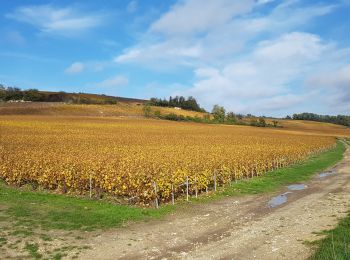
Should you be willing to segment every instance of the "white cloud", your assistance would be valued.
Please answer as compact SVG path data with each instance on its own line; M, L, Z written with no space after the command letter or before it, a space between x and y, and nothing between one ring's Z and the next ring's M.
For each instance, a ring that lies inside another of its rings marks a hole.
M295 1L284 2L276 7L269 13L265 15L251 14L262 5L252 1L222 0L210 0L204 6L202 1L196 0L188 0L179 2L152 24L144 39L135 45L126 49L113 60L119 63L136 63L157 68L184 66L195 68L204 64L224 64L231 61L233 56L239 55L247 49L252 42L265 34L278 35L291 31L301 25L305 25L313 18L330 13L337 5L317 5L309 7L296 7Z
M339 70L331 71L325 71L320 74L318 74L311 76L307 80L307 84L313 87L323 87L331 89L338 88L348 88L350 93L350 65L349 65L338 69Z
M114 88L124 86L128 84L129 82L128 78L124 77L126 76L117 75L113 77L112 77L95 84L96 87L101 88Z
M102 24L104 18L100 15L92 14L86 14L81 12L78 8L68 7L63 8L50 5L35 5L31 6L24 6L16 8L13 12L6 15L7 18L13 19L22 22L30 24L38 28L42 33L57 34L67 36L76 36L76 34L98 26Z
M324 70L314 74L310 76L306 79L306 85L314 89L318 90L324 94L324 100L328 106L339 113L345 113L349 114L350 108L350 65L348 64L334 70Z
M202 47L198 45L187 43L179 39L179 41L167 41L156 44L143 47L139 46L128 49L118 56L114 58L114 61L118 63L126 63L133 62L137 61L137 63L145 65L150 68L154 68L162 70L169 67L178 66L190 66L192 67L196 60L201 58L202 52Z
M251 52L235 61L218 68L210 67L200 68L195 70L196 80L192 88L179 94L192 95L196 97L208 108L217 103L225 105L229 110L233 110L237 112L248 113L279 113L278 109L283 109L300 103L305 100L305 93L299 94L293 94L289 86L293 83L309 73L312 69L314 62L321 60L323 54L331 50L332 46L322 42L320 38L312 34L293 32L281 36L275 39L258 43L255 48Z
M77 74L83 72L84 68L85 70L85 65L83 63L79 62L75 62L73 63L69 66L69 67L65 69L65 73L70 74Z
M319 98L319 90L303 89L303 80L310 74L319 70L324 66L337 63L346 50L338 50L335 42L325 42L319 35L303 32L314 19L332 12L342 4L324 4L320 3L310 5L298 0L279 1L269 0L249 1L227 0L212 0L204 2L199 0L182 0L174 4L170 9L151 25L145 34L138 43L122 51L113 61L120 63L135 63L158 69L183 67L194 72L193 86L186 90L175 91L171 94L193 95L209 110L213 104L219 103L236 112L279 115L289 107L296 106L301 109L307 104L307 98ZM270 9L261 9L266 4L274 2Z
M199 0L189 0L187 1L181 1L173 7L150 26L148 33L147 39L159 39L158 35L163 35L162 40L143 41L133 47L126 49L114 59L116 62L123 63L134 62L153 66L157 68L169 67L173 65L178 66L191 66L199 60L205 59L211 53L210 48L213 47L211 43L212 39L205 40L206 35L221 26L222 26L234 16L242 15L248 13L254 7L254 0L245 1L231 0L209 0L204 4ZM219 44L216 38L213 46L218 50L223 48L222 44L219 48ZM234 41L229 44L230 49L235 48L236 45ZM197 33L204 33L201 37L197 38Z
M293 62L299 62L302 60L308 60L317 59L322 52L327 48L327 45L323 45L320 38L316 35L307 33L297 32L286 34L279 38L275 40L270 40L264 41L258 44L258 48L254 54L258 59L264 60L268 59L271 61L275 61L279 63L284 61Z
M259 111L266 112L271 115L271 111L279 111L285 109L291 108L291 107L295 108L298 105L308 100L309 96L310 95L297 95L289 93L289 94L271 96L271 97L259 100L254 103L256 104L250 105L247 109L247 110L252 111Z
M266 4L276 1L274 0L257 0L257 4L260 5Z
M185 34L203 32L215 27L222 25L228 22L232 17L246 13L252 10L254 4L254 0L247 0L243 1L237 0L206 0L204 5L203 0L188 0L186 1L182 1L172 7L170 11L163 15L161 18L151 25L150 31L166 34Z
M129 13L133 13L137 11L138 7L138 2L136 0L132 0L132 2L131 0L127 6L127 10Z

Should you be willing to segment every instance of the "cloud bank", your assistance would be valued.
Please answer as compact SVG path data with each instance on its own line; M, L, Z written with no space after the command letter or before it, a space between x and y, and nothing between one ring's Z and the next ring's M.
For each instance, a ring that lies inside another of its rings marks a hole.
M300 1L267 1L209 0L204 4L199 0L184 0L176 3L165 13L152 23L142 39L115 57L114 61L120 64L137 64L159 70L166 68L170 71L178 67L193 71L194 78L186 90L175 91L169 94L194 95L208 110L216 103L223 104L228 109L236 112L277 115L291 111L301 112L308 107L307 102L319 100L319 107L327 105L330 113L344 112L344 106L340 104L349 96L341 94L349 87L346 68L337 72L331 72L336 68L348 64L350 55L339 56L338 54L346 51L337 46L336 42L324 39L318 34L304 31L305 25L340 8L343 3L302 5ZM335 79L314 76L306 85L304 80L322 70L326 63L329 73L335 73ZM325 89L332 94L321 104L325 99L321 92ZM276 5L267 12L260 9L269 4ZM314 88L308 88L311 83Z

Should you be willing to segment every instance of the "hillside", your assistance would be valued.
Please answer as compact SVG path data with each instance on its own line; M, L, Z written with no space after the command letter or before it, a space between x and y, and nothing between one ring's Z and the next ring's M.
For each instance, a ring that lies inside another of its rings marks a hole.
M330 123L318 122L311 121L297 120L279 120L279 124L281 125L283 130L303 132L304 134L321 135L331 135L341 137L350 136L350 128L348 127L343 126Z
M54 92L46 91L40 91L38 92L42 95L42 99L47 101L56 102L60 102L65 101L66 103L70 101L71 102L76 103L99 104L104 104L120 102L135 102L143 104L144 103L148 101L143 99L130 98L114 96L110 96L101 94L81 93Z
M117 104L111 105L106 105L92 104L88 105L84 104L69 104L61 102L49 102L7 103L0 103L0 115L41 115L64 116L96 116L100 117L107 116L114 116L121 117L119 116L132 117L143 117L144 115L142 102L135 102L135 100L130 99L126 99L123 101L117 102ZM163 115L174 113L174 114L193 117L196 116L203 117L205 113L172 108L151 106L151 113L158 111Z
M35 89L29 89L23 90L19 88L13 87L6 87L0 83L0 101L17 102L25 101L34 102L59 102L79 104L115 104L118 102L134 102L143 103L147 102L147 100L114 96L110 96L102 94L80 93L69 93L61 91L61 92L44 91Z
M69 104L58 102L39 102L17 103L0 103L0 115L26 115L67 116L101 117L119 117L140 118L144 117L143 104L132 99L126 99L114 105L101 105ZM286 131L314 135L337 136L341 137L350 136L350 128L329 123L299 120L290 120L278 119L278 124L282 127L275 130L278 131ZM175 114L178 115L203 118L203 117L208 114L204 113L166 107L150 106L152 114L159 112L163 115ZM267 123L271 123L273 119L266 119Z

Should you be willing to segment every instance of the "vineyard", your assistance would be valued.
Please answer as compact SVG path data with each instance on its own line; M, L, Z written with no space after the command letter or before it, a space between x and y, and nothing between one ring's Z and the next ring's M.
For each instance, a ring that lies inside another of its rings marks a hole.
M98 197L106 194L138 203L149 204L156 200L163 202L174 201L178 196L196 195L209 190L215 190L217 186L227 185L233 181L260 175L277 168L296 163L312 155L333 147L335 143L335 137L304 135L281 130L265 129L249 127L170 122L157 120L135 119L29 116L1 116L0 121L0 177L7 183L18 186L28 184L65 193L73 192Z

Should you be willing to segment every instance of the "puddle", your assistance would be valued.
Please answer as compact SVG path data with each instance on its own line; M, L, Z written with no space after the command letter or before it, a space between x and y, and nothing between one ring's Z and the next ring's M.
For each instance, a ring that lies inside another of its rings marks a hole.
M323 172L318 175L318 178L322 178L332 175L336 173L335 171L326 171L328 172Z
M269 208L273 208L285 203L286 203L288 198L287 197L288 194L291 194L291 192L286 192L282 194L274 197L268 202L268 206Z
M306 189L307 187L307 185L303 184L295 184L287 186L288 189L293 191L297 191Z

